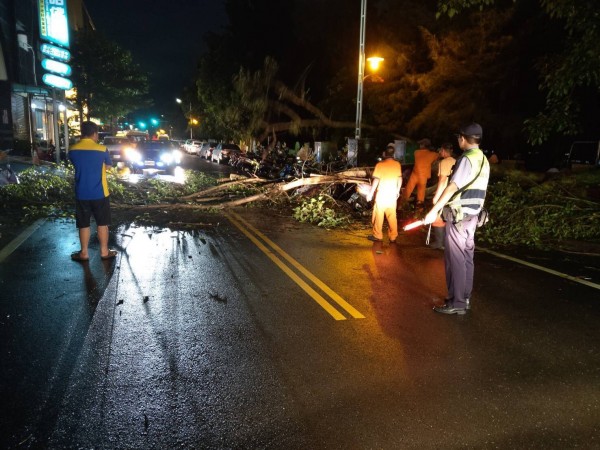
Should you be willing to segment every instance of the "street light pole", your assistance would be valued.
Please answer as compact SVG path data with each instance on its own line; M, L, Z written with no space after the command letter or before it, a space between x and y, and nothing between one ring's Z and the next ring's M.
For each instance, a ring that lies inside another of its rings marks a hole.
M193 130L192 111L192 104L190 100L189 105L189 117L190 135L190 139L193 139ZM176 98L176 102L180 104L182 103L182 100L178 98Z
M358 140L361 136L362 109L363 95L363 89L365 66L365 39L366 17L367 0L361 0L360 36L359 47L359 59L357 97L356 123L355 134L355 138Z
M190 100L189 107L189 111L190 129L190 139L193 139L193 123L191 113L192 115L192 105Z

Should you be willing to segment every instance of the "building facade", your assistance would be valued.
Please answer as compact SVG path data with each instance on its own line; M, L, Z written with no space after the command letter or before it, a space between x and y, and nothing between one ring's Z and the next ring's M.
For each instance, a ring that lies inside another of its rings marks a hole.
M42 61L49 59L41 50L41 45L49 41L41 33L40 16L48 5L60 5L63 11L66 7L69 28L70 32L93 26L82 0L0 0L0 150L13 149L18 154L30 154L36 146L59 142L58 137L64 133L59 125L63 126L69 106L65 99L64 90L47 86Z

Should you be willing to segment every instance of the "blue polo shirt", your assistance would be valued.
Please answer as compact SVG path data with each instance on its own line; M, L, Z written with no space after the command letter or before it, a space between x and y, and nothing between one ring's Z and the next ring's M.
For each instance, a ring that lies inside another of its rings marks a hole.
M69 149L69 157L75 168L75 189L76 199L81 200L98 200L109 196L108 186L106 176L106 167L112 164L107 148L98 144L91 139L87 138L83 138Z

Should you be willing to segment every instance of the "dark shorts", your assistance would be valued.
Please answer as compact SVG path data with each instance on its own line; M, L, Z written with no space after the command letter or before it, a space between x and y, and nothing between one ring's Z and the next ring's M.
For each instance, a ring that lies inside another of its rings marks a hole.
M110 225L111 219L110 202L108 197L97 200L76 200L76 228L85 228L90 227L90 219L93 215L97 226L106 226Z

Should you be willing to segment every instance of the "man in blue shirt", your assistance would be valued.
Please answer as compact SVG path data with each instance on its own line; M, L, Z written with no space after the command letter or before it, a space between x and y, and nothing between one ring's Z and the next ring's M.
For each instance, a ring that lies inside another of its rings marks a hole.
M71 254L71 259L82 262L89 260L88 247L90 236L90 220L93 215L97 228L97 234L100 245L100 254L102 259L113 259L117 255L116 251L108 248L109 228L111 216L108 186L106 176L106 168L113 166L107 148L98 144L98 126L89 120L81 124L81 141L70 148L69 157L75 168L76 223L79 233L81 250Z

